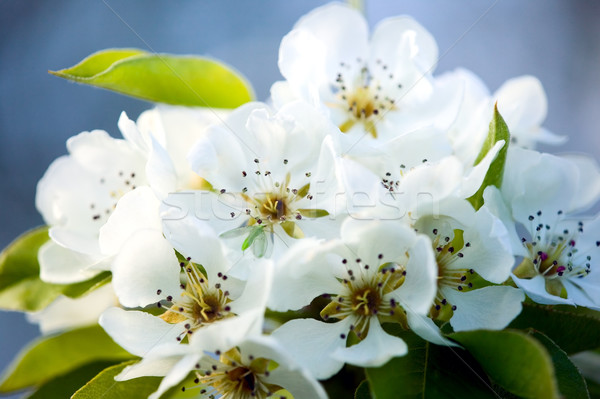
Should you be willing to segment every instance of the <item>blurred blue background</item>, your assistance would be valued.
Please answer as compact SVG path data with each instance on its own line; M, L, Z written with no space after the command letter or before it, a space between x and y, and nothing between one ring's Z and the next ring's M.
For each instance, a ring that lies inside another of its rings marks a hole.
M278 47L282 36L289 31L297 19L323 1L164 1L147 0L103 1L58 0L49 2L13 0L0 0L0 176L2 180L0 200L0 246L4 247L21 232L43 223L34 206L35 185L52 160L66 152L65 139L82 131L99 128L118 136L116 122L123 109L133 118L152 105L109 92L73 84L47 74L48 69L54 70L73 65L92 52L109 47L136 47L149 50L140 37L156 52L210 55L231 64L247 76L254 86L259 100L267 97L271 83L280 78L277 66ZM444 72L460 66L476 72L493 91L509 78L525 74L537 75L545 87L549 101L549 114L545 126L555 133L569 136L569 142L559 149L542 148L553 151L584 151L598 158L600 153L600 1L559 2L506 0L499 2L477 0L461 1L432 0L428 1L367 0L366 13L371 26L386 16L410 14L423 24L437 39L442 57L437 72ZM36 327L27 323L21 314L0 312L0 367L4 367L23 345L38 334Z

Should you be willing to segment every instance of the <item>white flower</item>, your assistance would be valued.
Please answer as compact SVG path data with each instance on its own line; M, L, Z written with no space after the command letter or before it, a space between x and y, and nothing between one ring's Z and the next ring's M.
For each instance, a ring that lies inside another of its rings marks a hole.
M538 143L558 145L566 141L566 137L553 134L541 126L547 116L547 98L541 83L537 78L527 75L511 79L505 82L495 93L491 94L480 78L470 71L461 68L440 76L439 80L447 84L451 82L463 82L464 92L461 106L456 119L448 131L448 135L452 142L456 154L468 164L472 163L477 156L488 132L488 127L493 115L494 106L497 102L498 109L510 131L512 145L527 148L534 148Z
M380 323L391 321L410 324L415 315L426 315L429 311L435 295L437 270L430 240L425 235L418 236L408 227L396 222L371 221L366 223L348 218L341 227L342 238L319 246L315 240L302 240L279 261L269 307L275 310L297 309L310 303L313 298L323 295L332 300L320 313L325 320L338 320L333 323L325 323L310 319L296 319L286 323L273 332L273 336L283 343L298 361L303 364L318 378L327 378L335 373L346 363L370 367L381 366L392 357L404 355L408 349L403 341L384 332ZM361 340L358 344L346 348L346 341L351 332Z
M593 259L598 256L600 235L598 219L586 221L568 215L590 206L600 195L600 170L595 162L585 157L558 157L533 151L514 148L508 152L507 165L501 192L493 187L487 188L484 197L486 205L501 218L511 234L511 243L514 254L522 257L522 261L513 273L513 279L534 301L545 304L572 304L598 308L600 303L599 274L593 267Z
M330 134L338 130L307 104L297 102L288 105L273 115L265 105L256 103L244 105L233 112L223 124L213 126L191 151L189 157L193 169L211 184L214 193L196 192L200 204L186 203L188 196L179 194L171 195L166 202L170 209L166 209L163 218L176 230L176 224L187 217L204 219L214 230L228 237L242 235L253 248L254 253L259 257L273 250L273 245L266 249L267 241L277 239L275 247L284 248L283 242L293 238L327 234L328 215L334 216L337 211L335 204L336 195L340 190L335 152Z
M385 174L380 174L380 184L385 191L374 192L377 204L371 209L366 211L363 216L357 214L356 217L374 217L382 219L405 220L407 224L412 224L422 216L445 214L450 215L460 220L462 214L472 212L472 207L463 200L475 194L482 184L490 165L493 161L505 143L501 140L493 146L479 164L473 167L466 167L461 160L454 156L448 156L436 161L424 160L416 165L413 158L407 156L408 165L404 165L402 158L382 165Z
M186 151L191 142L201 135L207 125L218 120L220 116L210 112L177 107L163 106L147 111L140 117L139 128L123 112L119 120L119 127L125 139L114 139L103 131L84 132L68 140L67 145L70 155L59 158L52 163L38 185L35 204L49 226L51 240L40 249L39 256L42 279L46 282L68 284L89 279L102 270L110 270L112 257L117 251L105 251L98 242L100 230L111 217L121 198L131 191L144 186L151 186L155 195L164 196L168 192L176 189L197 187L199 178L183 166ZM127 226L128 231L134 231L137 226Z
M247 281L241 281L229 275L228 271L232 269L232 261L227 256L227 250L217 237L201 234L194 225L174 232L165 233L172 243L187 259L175 265L182 268L186 279L177 293L171 294L161 288L156 278L164 273L152 273L148 276L144 276L144 268L151 262L160 263L161 259L152 260L152 253L146 258L141 259L130 267L138 271L138 284L152 284L159 308L165 308L165 312L158 317L142 311L128 311L113 307L102 314L100 324L114 340L131 353L143 358L141 362L126 369L120 376L124 379L134 378L158 367L166 377L164 384L177 383L181 365L176 365L180 360L189 366L186 355L195 356L197 360L204 351L214 352L220 349L236 346L246 337L261 333L266 303L270 291L272 268L269 260L243 259L237 261L252 263L244 267L248 272ZM173 344L181 345L183 349L172 349ZM157 243L149 242L147 250ZM180 359L172 360L175 356L184 357ZM163 264L168 270L170 265Z
M241 339L237 344L210 351L202 351L190 346L168 344L162 346L138 363L127 368L115 378L118 382L149 375L164 377L157 391L150 395L149 399L157 399L170 388L180 384L182 391L195 393L200 398L260 398L275 397L287 398L287 390L296 399L327 398L325 391L309 372L301 367L277 341L270 337L257 334L249 334ZM191 373L196 376L193 382L181 382Z
M449 320L454 330L459 331L479 329L502 329L520 313L524 295L520 290L507 286L480 286L487 281L498 285L508 280L514 261L508 239L508 233L502 223L484 207L475 213L467 202L462 212L456 212L454 218L452 210L460 208L456 203L442 207L444 214L421 216L414 225L418 232L426 234L431 238L436 255L436 261L438 270L437 293L430 315L433 319Z
M170 192L186 189L202 188L203 182L191 169L186 158L187 153L194 143L205 134L207 127L213 124L222 122L228 115L230 111L195 108L177 106L160 105L152 109L143 112L135 124L123 113L119 121L119 126L124 136L144 150L148 159L146 166L146 172L151 186L159 198L163 198Z
M460 97L460 87L453 84L439 86L430 75L437 61L438 49L432 35L410 17L404 16L386 19L376 26L370 39L366 20L357 10L345 5L334 3L315 9L301 18L290 33L283 38L279 53L279 68L286 81L276 83L271 91L274 102L277 106L298 97L325 110L342 132L350 133L352 143L367 134L374 138L380 138L384 141L422 127L434 125L443 129L453 121Z
M49 233L51 240L42 247L39 253L39 257L42 279L47 282L67 284L85 280L91 278L101 270L108 268L108 259L101 253L98 243L99 230L106 221L123 195L138 186L147 184L145 169L145 159L142 151L129 141L111 138L106 132L97 130L90 132L84 132L69 139L67 145L70 155L61 157L54 161L38 184L36 198L36 206L50 227Z

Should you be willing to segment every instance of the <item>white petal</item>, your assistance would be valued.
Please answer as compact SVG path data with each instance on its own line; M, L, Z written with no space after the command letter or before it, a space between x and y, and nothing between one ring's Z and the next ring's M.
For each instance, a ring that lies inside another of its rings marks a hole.
M520 288L536 303L549 305L560 304L564 304L575 305L575 302L571 298L566 299L550 294L545 290L545 278L541 276L536 276L531 279L521 279L513 275L511 277L516 284Z
M231 266L225 257L224 248L221 241L209 225L190 216L175 223L169 222L163 222L165 236L171 245L179 252L186 257L190 257L193 262L203 265L209 274L207 277L215 276L219 273L226 273Z
M323 294L337 293L340 289L341 285L334 276L330 262L335 262L338 257L329 253L337 247L337 243L321 244L316 239L305 239L299 241L283 255L276 265L272 290L268 305L270 309L277 311L295 310L307 305L316 297Z
M334 323L325 323L312 319L296 319L289 321L274 331L272 335L301 366L309 370L317 379L327 379L339 371L343 365L343 361L338 361L331 356L336 349L345 347L346 339L341 339L340 334L347 334L351 321L347 319Z
M99 323L112 338L115 342L134 355L142 357L146 356L154 349L164 343L171 343L176 342L176 339L184 330L183 326L176 324L170 324L157 317L145 312L137 311L128 311L115 307L107 309L100 317Z
M484 201L484 206L494 215L499 218L506 228L508 234L508 238L512 252L516 256L526 256L529 254L523 245L517 234L516 227L511 214L506 205L498 188L494 186L488 186L484 191L483 195Z
M507 326L521 311L522 307L522 302L525 298L524 293L520 290L512 287L504 286L490 286L466 292L459 292L452 289L444 290L444 295L450 303L457 307L450 322L455 331L464 331L480 329L500 330Z
M480 187L491 164L505 144L504 140L500 140L491 148L483 159L475 166L469 172L464 178L462 182L461 188L457 195L463 198L467 198L475 194Z
M149 187L138 187L121 198L112 214L105 225L100 230L99 242L101 250L104 254L111 255L117 254L124 244L136 231L144 229L149 229L161 231L161 221L159 217L159 201Z
M162 380L158 389L147 398L150 399L157 399L170 388L176 385L184 379L194 368L201 356L197 354L191 354L182 358L170 371Z
M576 167L578 171L578 185L576 193L574 193L570 206L570 211L577 211L584 210L595 204L600 197L600 168L597 161L593 158L589 156L580 154L570 154L561 156L561 158L571 161Z
M188 189L192 187L195 174L192 172L185 156L189 150L199 138L203 137L207 129L211 124L222 123L227 117L231 111L229 110L176 106L161 104L154 108L143 112L137 120L138 127L143 132L153 136L167 152L169 157L173 163L177 177L177 188L182 189Z
M371 318L369 325L369 330L366 338L355 345L345 348L339 347L333 352L332 357L337 360L347 363L363 367L379 367L385 364L392 358L406 354L408 349L406 343L400 338L387 334L382 328L376 316Z
M382 20L375 28L371 41L371 59L374 60L380 59L389 66L392 71L397 72L403 72L398 70L399 59L406 59L415 63L423 73L431 73L438 60L438 48L434 38L427 30L412 18L407 16L401 16ZM403 45L403 41L409 41L409 43Z
M153 136L152 139L152 150L150 151L148 161L146 165L146 173L149 184L155 191L160 198L166 197L168 193L176 190L177 186L177 176L174 165L165 148L163 148Z
M257 308L248 310L234 317L226 318L210 324L195 331L190 338L190 347L199 352L205 351L214 352L219 350L223 352L232 347L237 345L249 336L260 334L262 329L264 308Z
M43 310L33 313L26 314L28 321L38 324L41 332L44 335L75 328L96 324L101 313L109 307L118 305L118 302L110 283L109 283L79 298L75 299L64 296L59 297Z
M396 221L360 220L348 218L343 222L341 233L343 242L352 248L352 252L356 257L361 259L362 264L368 265L374 267L385 262L394 262L401 263L406 257L407 250L417 243L417 239L413 230L408 226ZM383 256L379 260L379 255Z
M454 194L460 186L464 173L462 164L456 157L446 157L439 162L431 164L423 164L410 171L401 181L400 185L396 191L400 193L407 193L402 196L407 204L407 211L413 211L425 203L432 204L438 203L445 198ZM441 180L440 176L445 176Z
M282 40L279 51L279 57L278 64L281 74L285 77L293 95L302 98L312 104L317 105L319 102L319 87L327 83L327 68L326 64L327 54L327 50L325 44L312 33L306 30L300 29L295 29L285 36Z
M125 367L121 373L115 377L115 381L124 381L140 377L151 376L162 377L166 376L169 372L181 358L181 356L170 356L172 357L152 358L142 358L138 363Z
M424 315L428 314L437 290L437 265L432 248L431 240L426 235L419 235L414 246L409 251L409 258L406 269L406 276L403 285L388 295L392 296L408 311Z
M241 314L253 310L257 310L262 313L265 311L266 304L270 294L274 270L274 266L271 261L263 259L258 259L248 265L249 272L249 276L245 283L243 291L240 296L230 303L231 309L234 313Z
M569 299L573 300L574 304L596 310L600 310L600 287L596 281L595 284L588 284L586 285L580 284L582 280L589 279L589 276L586 277L581 279L576 278L567 280L563 280L563 284L567 292L567 295Z
M498 109L511 131L540 125L545 120L547 111L547 100L546 95L540 81L536 78L532 76L523 76L511 79L505 82L492 97L493 101L498 101Z
M567 213L573 211L571 204L573 197L579 194L579 187L585 188L578 181L579 173L577 165L567 159L550 154L516 148L510 148L508 153L504 179L502 186L502 192L507 201L511 204L513 215L516 220L526 221L528 216L540 210L544 210L548 217L552 216L553 221L557 211L562 210ZM542 180L539 176L545 176Z
M257 145L248 138L252 137L245 126L249 116L255 109L268 109L267 105L260 103L247 103L238 108L230 114L224 122L210 127L202 137L194 144L187 157L193 171L211 183L216 190L225 189L229 192L237 192L245 185L241 172L250 165L258 152Z
M102 258L98 258L76 252L63 247L57 244L51 240L42 245L38 253L38 258L40 265L40 278L47 283L70 284L87 280L98 274L102 269L107 267L107 261Z
M447 339L442 335L438 326L427 316L416 314L413 312L407 311L407 318L410 328L418 335L422 338L437 345L450 346L459 346L454 342Z
M134 121L130 120L124 110L119 117L118 126L124 138L135 146L141 151L145 153L148 153L150 149L150 144L148 135L143 135L137 127Z
M174 297L181 292L179 276L180 268L177 258L173 249L159 231L151 230L141 230L133 235L130 239L126 241L121 251L115 258L112 270L113 274L113 286L120 301L124 306L131 307L144 306L170 295ZM162 296L157 295L160 289Z
M333 80L338 72L340 61L349 64L355 64L357 58L362 58L363 62L368 54L368 28L367 23L363 16L354 8L338 3L331 3L313 10L301 18L293 28L309 31L323 43L326 51L327 76Z
M464 256L455 260L450 267L453 269L473 269L485 279L488 281L499 284L504 282L510 275L514 260L511 250L508 232L500 220L492 215L487 208L483 207L475 214L475 220L472 226L464 230L464 241L470 243L469 247L463 247L460 251Z
M247 358L250 362L250 355L254 358L264 358L274 360L279 366L270 371L269 375L264 378L265 382L280 386L287 390L296 398L328 398L323 388L314 377L312 377L308 370L300 367L286 352L284 348L272 336L259 335L249 337L239 345L243 361Z

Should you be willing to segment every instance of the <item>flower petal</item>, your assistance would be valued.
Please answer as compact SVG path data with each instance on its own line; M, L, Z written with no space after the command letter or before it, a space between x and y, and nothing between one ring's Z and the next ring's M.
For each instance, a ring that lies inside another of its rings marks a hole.
M155 349L159 347L162 343L176 342L176 338L185 330L182 325L176 324L170 324L157 317L145 312L137 311L127 311L120 308L113 307L108 309L100 316L99 323L112 338L116 342L126 350L134 355L142 357L147 356Z
M286 311L291 309L295 310L307 305L316 297L323 294L337 293L340 289L340 285L332 271L331 262L336 262L330 257L336 257L330 253L340 244L336 243L320 244L316 239L302 239L290 248L276 264L271 296L268 303L269 308L276 311Z
M166 376L162 380L157 390L148 397L148 399L159 399L163 393L183 380L195 367L201 356L198 354L190 354L185 356L174 365Z
M545 284L545 278L541 276L536 276L531 279L520 279L513 274L511 277L516 284L520 288L536 303L549 305L560 304L564 304L575 305L575 302L571 298L566 299L550 294L546 291Z
M363 367L379 367L388 362L391 358L404 355L408 351L406 343L400 338L387 334L381 326L375 315L370 321L368 334L365 339L354 345L347 348L343 347L339 347L332 353L332 357L339 361Z
M419 235L414 246L409 249L409 259L406 268L406 275L404 283L397 289L388 295L392 296L408 311L424 315L428 314L437 291L437 265L432 248L431 240L426 235Z
M368 28L366 20L357 10L349 6L338 3L331 3L315 9L302 17L293 28L308 31L322 42L326 50L326 58L327 76L333 81L340 67L340 61L349 64L354 64L358 57L365 62L368 54Z
M345 347L347 339L341 339L341 334L347 334L352 320L347 319L334 323L325 323L312 319L295 319L287 322L273 332L272 335L300 365L308 369L318 379L327 379L339 371L343 365L342 361L335 359L331 356L336 349Z
M141 230L134 234L130 239L126 241L121 251L115 258L112 269L113 275L113 285L120 302L125 306L130 307L145 306L167 296L177 296L181 292L179 276L180 272L180 266L173 249L164 238L161 232L153 230ZM159 298L157 293L163 294Z
M426 73L430 74L438 61L438 48L435 39L425 28L412 18L407 16L398 16L400 17L389 18L378 23L374 30L371 40L371 59L374 60L378 59L389 66L389 69L395 73L403 73L401 69L407 61L414 63L422 73Z
M509 236L505 227L499 219L493 216L487 208L483 207L475 214L475 220L473 225L465 229L463 237L465 242L471 243L469 247L464 246L460 251L464 256L457 259L451 264L449 268L454 269L473 269L485 279L488 281L499 284L504 282L509 277L514 261L509 240Z
M108 260L103 259L76 252L61 246L51 240L42 245L38 253L38 259L40 266L40 278L44 281L49 283L64 284L70 284L87 280L95 276L102 270L108 268Z
M102 253L109 255L113 255L117 254L124 244L136 231L144 229L149 229L161 231L161 225L159 215L159 202L152 190L148 187L138 187L121 198L112 214L106 223L100 230L99 243Z
M442 334L438 326L427 316L417 314L407 310L407 320L411 330L412 330L422 338L437 345L452 346L459 346L458 344L445 338Z
M450 321L451 324L455 331L466 331L480 329L499 330L505 327L521 312L522 306L522 302L525 298L524 293L520 290L512 287L504 286L490 286L466 292L461 292L451 289L445 289L443 293L450 303L457 307Z

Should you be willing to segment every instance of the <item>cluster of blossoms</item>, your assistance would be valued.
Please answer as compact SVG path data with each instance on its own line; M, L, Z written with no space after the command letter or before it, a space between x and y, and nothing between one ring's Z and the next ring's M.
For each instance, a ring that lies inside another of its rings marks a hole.
M378 23L371 34L363 16L353 8L333 3L307 13L282 40L278 65L285 80L274 83L268 103L251 102L231 111L160 106L143 113L135 123L124 112L117 123L124 138L116 140L103 131L84 132L67 141L69 154L54 161L38 185L36 204L50 228L50 240L38 251L42 280L63 285L86 281L104 271L112 272L112 281L79 300L61 300L33 316L46 331L97 321L120 346L142 359L116 376L119 382L145 376L164 376L152 399L179 385L204 397L270 397L318 398L327 396L319 381L335 375L345 364L375 368L411 350L402 339L385 331L385 323L395 323L438 345L457 345L439 330L503 329L520 313L526 296L540 304L565 304L600 309L600 273L596 264L600 245L600 220L580 215L600 198L600 170L594 161L583 156L556 156L534 150L538 143L560 144L564 139L541 128L548 104L538 79L528 76L509 80L493 95L473 73L461 69L437 76L433 74L439 51L431 34L409 16L390 18ZM496 104L510 131L510 142L499 140L481 155ZM486 174L500 152L506 153L501 187L484 185ZM472 199L483 185L483 206L474 206ZM74 318L66 308L85 310L85 318Z

